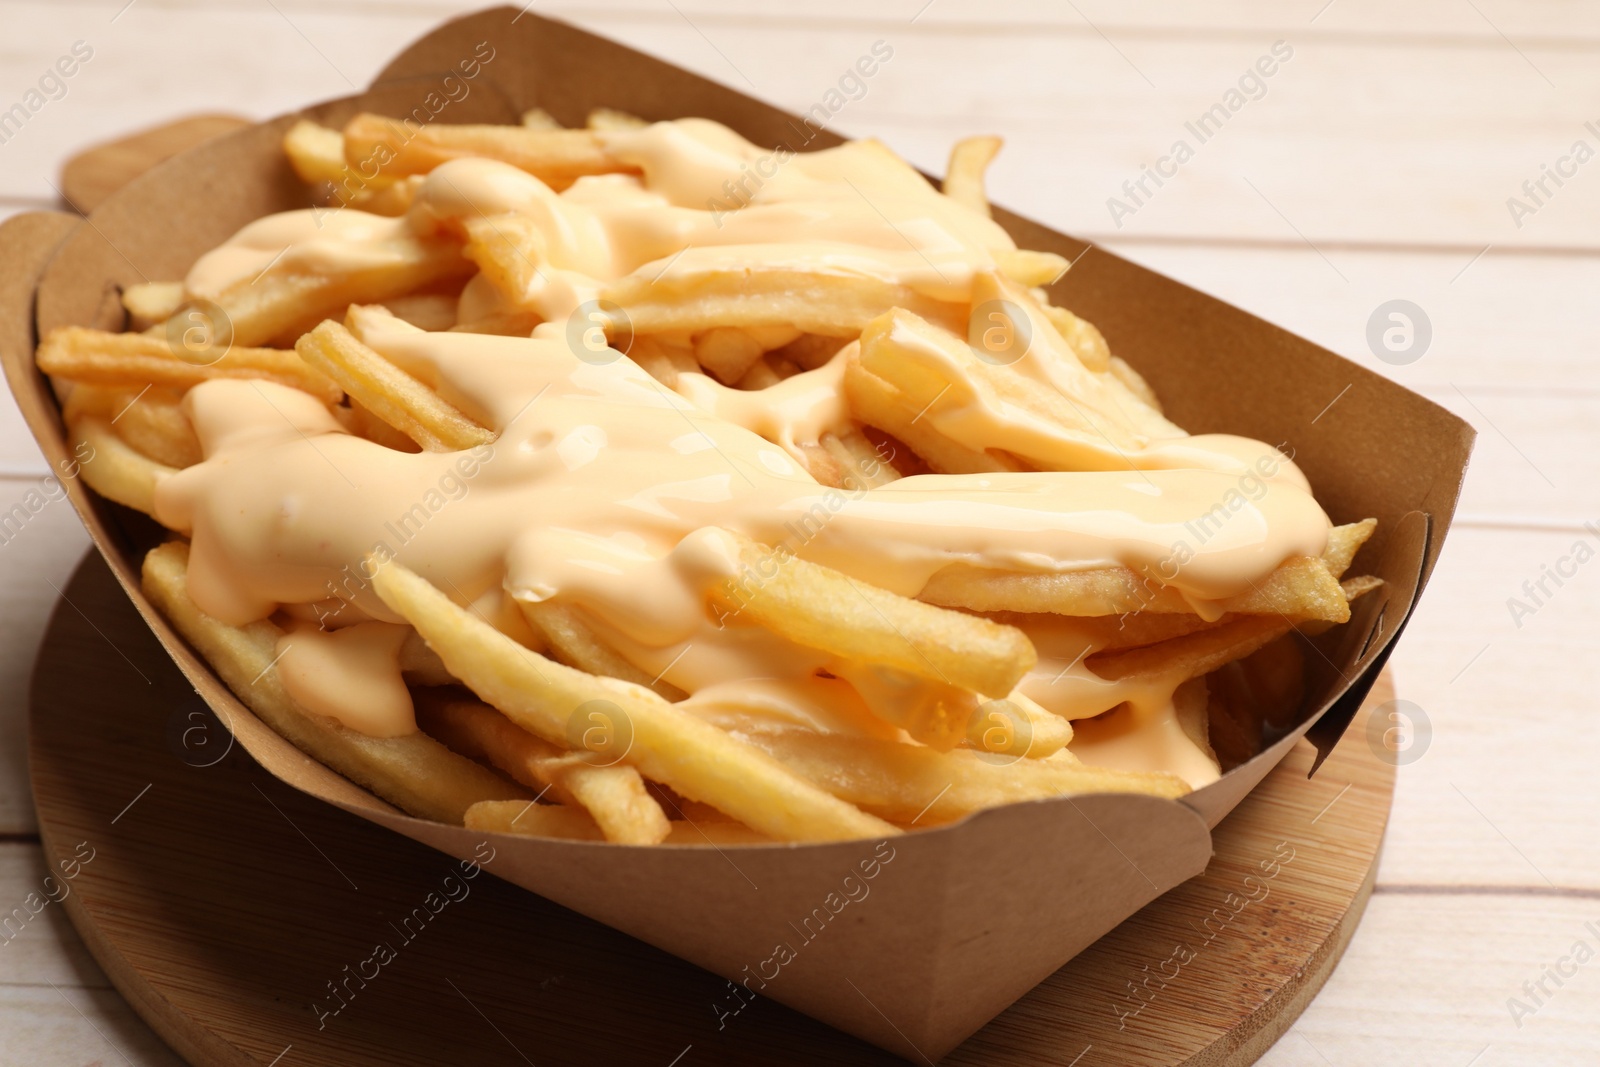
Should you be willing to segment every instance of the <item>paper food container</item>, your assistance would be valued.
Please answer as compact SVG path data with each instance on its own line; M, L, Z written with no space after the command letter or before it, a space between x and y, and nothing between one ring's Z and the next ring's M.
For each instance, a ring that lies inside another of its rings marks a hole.
M937 1059L1126 917L1207 866L1214 827L1303 734L1326 755L1348 724L1394 645L1437 558L1457 500L1474 432L1447 411L1375 374L1222 302L1102 251L1080 258L1085 244L997 208L995 216L1022 247L1054 251L1077 263L1055 287L1058 303L1084 315L1152 382L1174 420L1194 433L1227 431L1288 446L1336 524L1376 516L1381 524L1352 571L1382 576L1383 589L1356 602L1352 621L1318 639L1300 727L1219 781L1176 802L1137 795L1094 795L1021 804L974 814L959 823L882 842L744 847L729 856L710 848L634 847L494 835L492 873L902 1056ZM57 400L32 363L37 337L66 324L122 329L119 287L144 280L181 278L196 258L260 215L307 206L307 194L279 149L291 115L222 137L156 167L107 200L87 222L49 211L19 216L0 227L0 335L9 385L52 468L70 469ZM653 119L707 115L762 145L818 148L839 142L772 106L575 28L506 6L449 22L398 56L367 93L310 108L305 114L334 127L361 110L403 116L422 106L440 123L510 122L535 105L573 126L600 105ZM62 479L94 542L174 660L254 759L288 785L459 858L471 857L483 833L409 818L301 753L253 717L153 608L139 588L139 560L164 534L142 516L93 497L77 479ZM460 63L477 55L478 75L465 79ZM871 892L850 902L846 880Z

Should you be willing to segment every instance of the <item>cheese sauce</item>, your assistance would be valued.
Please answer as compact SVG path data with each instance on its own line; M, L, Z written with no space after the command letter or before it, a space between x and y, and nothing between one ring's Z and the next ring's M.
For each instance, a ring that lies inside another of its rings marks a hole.
M964 308L1011 239L993 222L946 198L875 141L780 159L701 119L604 134L610 152L643 174L584 177L560 194L513 167L477 158L447 162L427 177L406 219L296 211L255 222L198 262L185 283L192 294L211 295L269 268L324 273L384 263L399 245L457 231L465 218L514 212L534 221L546 247L535 282L517 301L546 320L528 337L425 332L383 313L358 315L361 339L498 435L492 444L461 453L401 453L352 435L311 395L265 381L209 380L184 398L205 460L166 478L156 489L157 519L192 538L189 590L201 610L235 625L313 604L326 634L299 623L284 639L286 685L304 706L380 737L416 728L399 682L395 618L369 588L366 557L395 558L486 618L503 619L517 602L571 604L625 659L691 695L685 706L734 729L791 727L905 739L873 711L874 687L843 681L849 667L705 607L711 584L741 574L729 529L909 597L951 563L1035 574L1119 565L1161 573L1197 606L1245 591L1289 557L1322 553L1330 525L1294 465L1263 443L1225 436L1185 436L1107 375L1088 371L1053 330L1041 328L1018 373L1091 413L1092 432L1056 426L986 393L963 365L928 351L954 396L929 421L953 440L1008 452L1063 471L906 477L874 489L823 487L804 468L799 447L851 426L841 382L851 345L824 366L754 392L686 372L670 390L622 355L600 360L568 342L567 318L585 301L670 272L674 289L716 272L803 269L874 279ZM1201 785L1216 768L1160 725L1171 691L1137 691L1097 678L1078 658L1065 664L1047 655L1018 690L1055 714L1084 719L1126 703L1152 724L1147 742L1119 741ZM1196 539L1192 524L1227 500L1228 519ZM747 206L722 211L732 190L749 193ZM1268 456L1273 474L1243 484ZM462 298L484 304L482 278ZM1119 750L1118 766L1141 762Z

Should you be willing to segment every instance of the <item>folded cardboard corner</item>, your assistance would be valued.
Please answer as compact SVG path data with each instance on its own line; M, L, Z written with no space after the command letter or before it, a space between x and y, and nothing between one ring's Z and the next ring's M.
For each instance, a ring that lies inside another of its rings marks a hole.
M1384 590L1359 602L1353 622L1320 639L1304 721L1258 757L1180 803L1129 795L1079 796L984 811L956 824L887 841L724 850L632 847L494 835L493 873L910 1059L938 1059L1083 948L1160 894L1205 869L1214 827L1307 731L1323 754L1337 741L1413 609L1449 528L1473 435L1457 418L1392 382L1204 294L1096 249L999 209L995 215L1022 246L1058 252L1079 262L1054 288L1057 300L1099 325L1114 349L1147 375L1181 426L1249 435L1290 449L1336 523L1377 516L1380 532L1359 557L1358 570L1384 578ZM32 363L37 337L59 325L122 326L118 290L139 280L181 278L197 256L262 214L309 206L280 152L290 115L220 138L157 166L108 199L84 226L73 217L40 211L0 225L0 357L24 416L101 553L175 661L255 760L287 784L457 857L470 858L485 834L410 818L307 757L255 719L152 607L137 585L139 559L161 534L139 516L95 498L75 479L55 397ZM600 105L659 119L700 114L725 123L756 143L816 149L838 141L774 107L572 27L505 6L449 22L402 53L364 94L319 105L307 113L333 124L360 109L449 123L510 121L535 105L572 124ZM845 929L822 936L837 916Z

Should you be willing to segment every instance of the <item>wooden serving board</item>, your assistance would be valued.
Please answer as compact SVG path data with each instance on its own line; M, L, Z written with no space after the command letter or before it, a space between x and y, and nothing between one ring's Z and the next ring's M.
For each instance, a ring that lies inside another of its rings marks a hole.
M82 563L53 618L34 672L29 757L46 858L74 873L64 905L95 957L138 1012L187 1059L198 1065L337 1065L536 1064L893 1063L890 1055L762 998L730 1017L724 980L492 877L477 877L455 901L438 895L458 865L441 854L294 791L255 766L201 703L144 625L97 555ZM1052 976L945 1059L948 1064L1228 1065L1252 1063L1284 1032L1327 978L1351 937L1369 895L1393 793L1394 769L1370 747L1365 726L1374 706L1393 697L1383 678L1342 743L1309 782L1310 746L1300 745L1214 833L1215 855L1206 873L1156 900ZM395 955L378 969L367 963L382 941Z

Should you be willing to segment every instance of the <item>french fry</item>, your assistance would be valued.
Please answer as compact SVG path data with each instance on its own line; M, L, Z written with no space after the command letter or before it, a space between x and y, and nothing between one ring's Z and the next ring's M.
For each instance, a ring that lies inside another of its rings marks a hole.
M1110 371L1112 359L1108 345L1100 331L1090 323L1066 309L1045 304L1041 306L1041 310L1086 368L1097 373ZM1162 410L1152 390L1135 374L1140 388L1135 388L1127 379L1123 383L1158 411Z
M658 381L670 389L676 389L679 375L685 373L698 372L700 368L690 348L670 344L658 337L633 337L633 342L626 355Z
M924 827L950 822L974 811L1012 803L1100 792L1128 792L1175 798L1191 791L1182 779L1167 773L1139 773L1087 767L1064 751L1049 759L1021 759L1013 762L995 761L985 754L962 749L942 753L924 746L795 730L741 733L740 738L764 751L801 776L868 812L898 823Z
M945 436L923 419L927 403L919 406L896 386L874 374L852 359L845 371L844 388L852 412L858 420L892 435L907 445L935 472L950 474L986 473L1026 469L1019 461L1001 451L972 449Z
M487 832L513 833L528 836L591 841L605 840L602 828L588 813L579 808L511 801L485 801L468 810L465 822L467 828ZM673 820L662 844L682 846L714 846L770 843L772 839L736 822L727 821L695 822Z
M614 678L648 688L669 701L681 700L686 694L658 677L653 677L620 655L597 636L576 607L553 601L534 602L518 598L518 605L531 625L543 635L559 661L590 674Z
M1322 558L1330 573L1337 578L1342 578L1359 550L1370 538L1377 528L1376 518L1369 518L1357 523L1334 527L1330 532L1329 541Z
M601 295L623 309L635 334L692 333L721 328L791 327L804 333L847 338L857 336L870 321L891 308L907 308L927 319L961 329L966 308L932 299L905 286L860 274L783 268L693 269L691 249L666 269L650 265L609 285Z
M974 454L988 443L989 425L1000 420L1012 427L1007 449L1024 464L1040 470L1127 469L1127 452L1140 450L1149 436L1182 434L1126 391L1112 376L1089 373L1060 339L1046 318L1033 316L1031 296L1003 285L981 303L987 320L999 320L1004 326L974 322L975 335L987 346L991 334L1005 337L995 355L899 308L871 322L863 332L856 364L898 391L900 409L914 411L913 422L927 424L915 432L938 435ZM1012 323L1019 310L1030 317L1028 324Z
M569 718L590 701L605 701L632 737L624 761L684 796L710 804L763 833L781 840L821 841L884 836L899 833L894 827L836 798L795 775L778 762L639 686L586 674L542 657L519 645L460 608L422 578L391 561L377 566L372 587L390 608L409 621L442 658L451 673L522 728L560 744L567 736Z
M839 488L875 488L897 479L901 476L869 440L859 430L851 429L838 434L825 432L818 443L837 463L841 472Z
M467 236L464 254L479 266L484 276L512 308L524 307L531 292L539 280L540 264L547 261L548 255L545 236L535 221L526 215L508 213L465 218L462 223Z
M459 680L450 674L439 657L416 632L412 631L406 637L400 649L400 662L403 675L409 684L432 687L445 687L459 684Z
M736 388L748 391L756 391L771 387L783 380L763 355L757 358L745 373L734 384Z
M343 137L339 131L328 128L308 119L301 119L284 134L282 148L292 167L300 179L310 185L325 183L337 186L343 182L348 171L343 151Z
M586 753L566 751L524 730L484 703L442 691L415 693L419 727L457 753L490 764L514 780L540 793L587 810L607 840L635 844L656 844L667 838L669 823L659 804L650 796L636 768L625 765L598 767L585 763Z
M1074 736L1071 721L1049 711L1021 693L1014 692L1009 697L981 705L968 728L967 746L996 755L1035 759L1048 758L1068 745Z
M140 395L135 393L112 421L119 436L138 451L159 463L179 469L198 463L202 458L200 444L188 417L181 408L181 397L171 391L152 389Z
M551 116L545 109L536 107L523 112L520 120L523 127L529 129L546 131L563 129L564 127Z
M492 441L494 434L472 421L415 378L382 357L340 324L326 320L296 343L296 350L304 360L340 384L355 401L428 451L459 451Z
M587 126L590 130L603 131L620 131L640 129L650 125L645 120L627 112L606 108L592 109L587 118Z
M456 158L477 157L499 160L531 173L558 191L585 175L636 172L610 155L596 131L486 125L425 125L364 113L352 118L343 131L345 159L352 167L379 165L381 174L391 177L426 174L440 164Z
M413 816L460 824L469 807L484 800L509 800L529 796L521 787L461 756L421 732L393 738L372 738L300 709L283 689L275 662L279 629L265 620L241 628L226 625L199 611L187 594L188 545L171 541L148 552L141 571L144 592L180 634L204 656L221 679L265 724L312 757Z
M1176 589L1160 584L1127 567L1103 568L1053 574L1022 574L967 567L957 563L934 573L918 597L930 603L976 611L1048 612L1065 615L1106 616L1139 612L1187 614L1194 610ZM1296 557L1285 562L1249 592L1215 602L1223 613L1282 615L1296 621L1317 619L1340 623L1348 620L1348 599L1328 562L1347 564L1376 526L1373 520L1331 528L1325 557Z
M1013 281L1027 287L1043 286L1054 283L1070 266L1069 261L1057 254L1038 251L1017 249L998 249L991 251L1000 272Z
M543 321L539 315L530 311L522 311L493 315L452 326L448 332L459 332L506 336L529 337L536 326Z
M785 345L774 350L770 355L792 362L801 370L813 370L826 364L843 348L850 343L853 338L806 333Z
M724 613L764 627L800 645L824 651L844 659L865 662L976 693L1006 695L1037 661L1033 648L1021 631L976 616L942 609L883 590L838 571L775 550L742 535L728 531L744 573L713 586L709 597Z
M343 206L368 213L390 217L398 217L406 214L412 206L424 180L422 176L411 176L387 183L367 183L341 200Z
M763 348L750 332L733 327L718 327L702 333L695 341L694 354L697 363L724 384L735 384L762 358Z
M122 303L130 318L129 327L133 332L139 332L168 319L177 311L184 301L184 287L182 282L147 282L128 286L122 293Z
M381 305L396 317L426 331L435 332L446 331L457 325L457 313L458 297L442 293L426 293L403 296L384 301Z
M65 327L52 330L40 345L35 359L42 372L76 381L102 385L143 387L150 384L182 390L212 378L265 379L307 392L329 404L336 404L344 393L330 378L309 366L295 352L234 346L213 362L201 365L179 357L164 338L132 333L118 334L78 327Z
M85 484L103 497L150 515L154 514L154 491L159 481L177 470L147 457L131 447L118 436L108 421L97 417L82 417L69 427L69 447L73 455L80 457L80 472Z
M155 387L103 386L75 382L63 406L63 418L69 425L86 416L97 417L110 424L123 441L145 456L161 464L180 469L201 461L201 452L198 440L188 419L181 409L181 395L174 391Z
M1294 628L1295 621L1282 615L1244 615L1230 622L1151 645L1092 655L1085 660L1086 665L1099 676L1114 681L1158 685L1170 679L1185 680L1209 673L1224 665L1245 657ZM1347 595L1361 595L1376 588L1378 583L1353 579L1346 583Z
M985 172L1004 144L1001 138L991 135L964 138L956 142L951 150L942 190L945 195L986 217L991 214L984 187Z
M231 326L233 343L240 346L262 345L278 338L296 338L326 318L340 317L350 304L375 303L411 294L430 285L469 274L474 265L463 256L458 245L448 240L405 236L390 241L382 265L324 273L298 273L293 266L280 263L269 267L261 274L235 282L216 295L213 301Z

